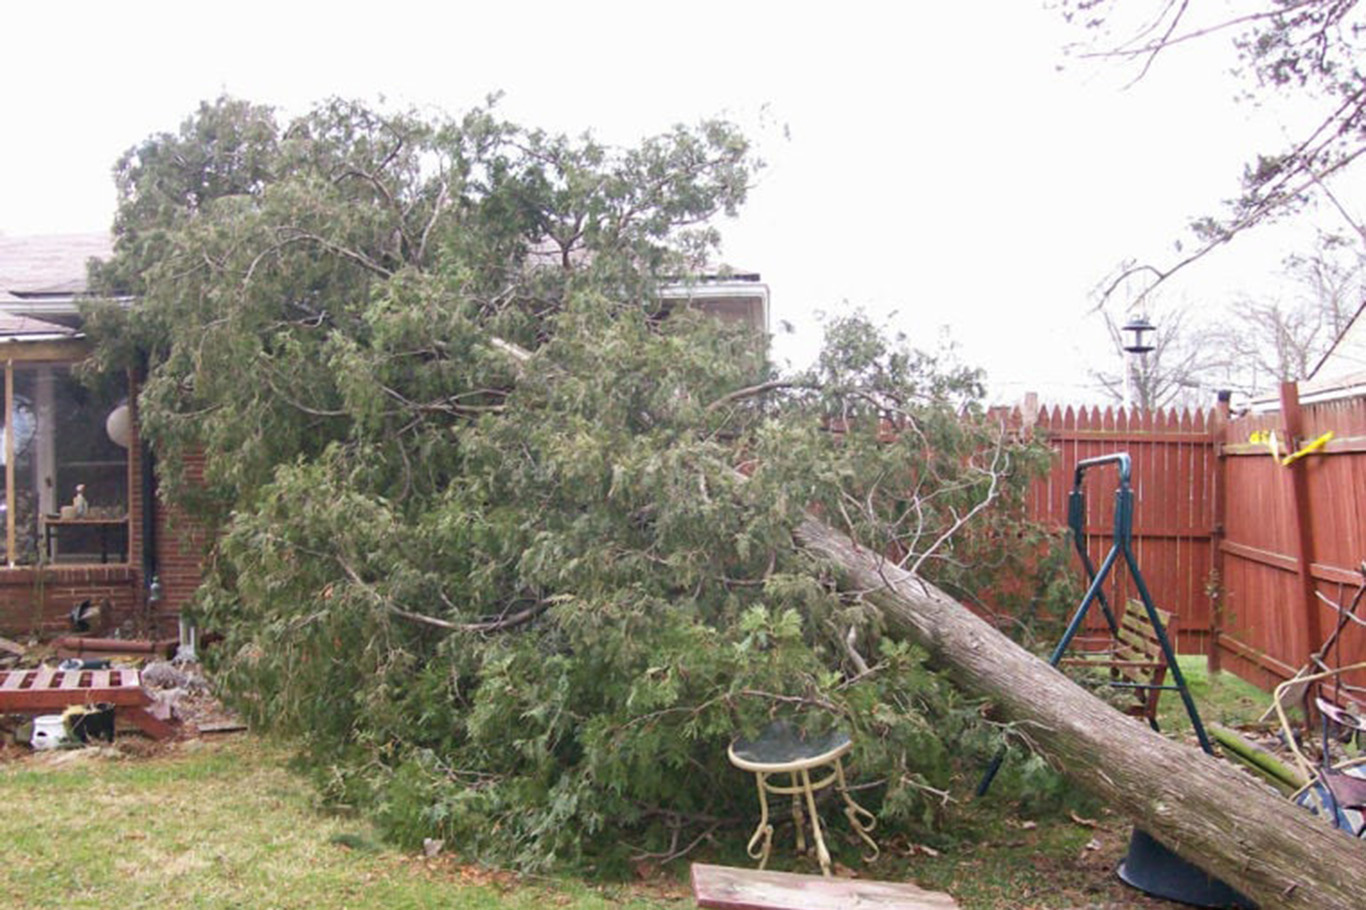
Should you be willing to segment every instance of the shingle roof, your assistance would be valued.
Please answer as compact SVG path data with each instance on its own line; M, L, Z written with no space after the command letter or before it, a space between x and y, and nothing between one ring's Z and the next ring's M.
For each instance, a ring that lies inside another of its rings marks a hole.
M23 298L78 295L86 291L86 264L90 258L109 258L112 250L112 238L106 233L12 237L0 236L0 302L15 297Z
M0 338L7 340L46 340L75 337L81 333L70 327L28 316L4 312L0 312Z

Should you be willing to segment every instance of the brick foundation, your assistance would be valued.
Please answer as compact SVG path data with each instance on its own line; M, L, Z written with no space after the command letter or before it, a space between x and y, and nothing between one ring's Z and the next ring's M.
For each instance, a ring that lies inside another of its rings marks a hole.
M7 637L23 639L35 635L44 639L71 632L68 617L73 607L86 599L99 603L108 600L110 606L92 625L91 634L110 634L126 624L136 635L148 632L138 575L129 565L113 566L23 567L0 569L0 628Z

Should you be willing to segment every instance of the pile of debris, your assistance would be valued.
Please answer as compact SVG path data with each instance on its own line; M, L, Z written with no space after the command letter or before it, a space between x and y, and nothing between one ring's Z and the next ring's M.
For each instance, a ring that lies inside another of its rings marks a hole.
M15 746L22 755L33 749L72 748L98 739L113 740L115 719L121 729L131 725L156 740L176 739L245 730L245 725L216 699L200 663L191 656L166 659L133 656L71 657L56 643L23 645L0 638L0 744Z
M149 710L160 719L178 723L185 736L216 734L244 730L245 726L237 716L223 706L213 694L200 664L196 661L170 661L151 661L142 668L141 677L143 685L157 701Z

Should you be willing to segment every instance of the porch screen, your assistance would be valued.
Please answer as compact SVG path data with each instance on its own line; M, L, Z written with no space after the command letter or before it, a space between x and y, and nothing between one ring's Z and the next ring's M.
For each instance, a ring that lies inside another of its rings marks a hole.
M127 562L128 554L129 467L127 450L110 439L105 421L116 403L101 400L73 378L67 366L58 364L15 364L12 375L14 472L4 471L5 478L13 477L14 495L0 500L5 519L5 533L0 541L7 564ZM9 441L0 436L0 463L4 465ZM9 554L9 540L14 540L14 554Z

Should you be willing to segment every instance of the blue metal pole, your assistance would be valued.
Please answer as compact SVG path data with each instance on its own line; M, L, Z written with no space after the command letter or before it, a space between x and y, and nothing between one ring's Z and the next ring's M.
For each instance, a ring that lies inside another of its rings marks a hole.
M1163 624L1156 612L1152 598L1132 551L1130 532L1127 526L1122 544L1126 563L1167 661L1175 683L1202 749L1208 754L1213 755L1214 751L1196 707ZM1126 524L1131 523L1132 491L1125 489L1122 494L1126 497Z
M1097 578L1097 572L1090 558L1085 545L1085 494L1079 479L1069 495L1069 510L1068 525L1075 549L1082 564L1089 585ZM1102 589L1097 595L1102 612L1113 635L1118 635L1118 623Z
M1120 501L1118 492L1116 500L1116 530L1115 539L1106 555L1098 572L1093 571L1081 540L1084 528L1084 496L1082 486L1085 472L1088 468L1109 463L1118 463L1121 488L1127 488L1130 472L1130 459L1127 453L1115 454L1080 460L1075 468L1073 489L1069 502L1069 526L1090 581L1088 589L1061 639L1049 659L1049 665L1056 667L1066 649L1081 627L1092 600L1099 598L1111 629L1117 634L1118 630L1117 622L1104 599L1101 589L1120 552L1119 537ZM979 798L985 795L1003 764L1006 753L1004 746L994 757L979 783L976 794Z

